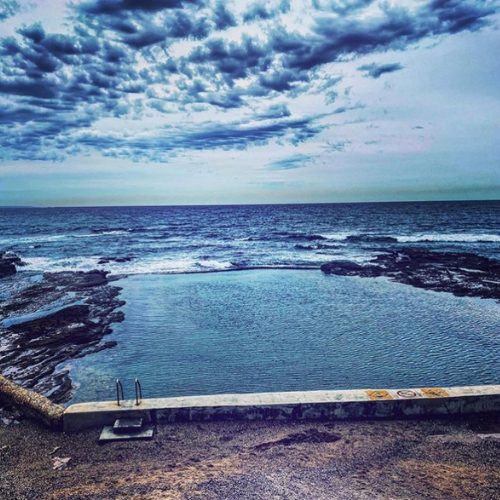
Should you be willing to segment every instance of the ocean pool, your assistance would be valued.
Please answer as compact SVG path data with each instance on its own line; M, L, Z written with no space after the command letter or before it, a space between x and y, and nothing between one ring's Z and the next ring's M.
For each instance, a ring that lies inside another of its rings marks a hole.
M103 340L117 340L117 347L65 363L60 368L71 367L71 377L78 387L71 402L114 399L116 378L122 380L126 398L134 398L134 378L141 380L144 398L207 394L307 390L468 385L498 383L500 370L500 304L490 300L454 297L450 294L422 290L383 279L327 276L319 271L279 270L254 270L249 271L175 275L134 275L116 283L123 288L125 322L114 325L114 332Z

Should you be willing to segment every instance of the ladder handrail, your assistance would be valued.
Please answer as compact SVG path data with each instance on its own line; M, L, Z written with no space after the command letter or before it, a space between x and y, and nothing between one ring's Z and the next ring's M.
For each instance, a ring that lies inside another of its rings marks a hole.
M142 400L142 390L140 382L138 378L136 378L135 381L135 387L136 401L136 405L139 406L140 404L140 400Z
M116 391L117 401L117 405L120 406L120 393L121 395L121 399L124 400L124 393L122 384L120 380L118 379L116 379Z

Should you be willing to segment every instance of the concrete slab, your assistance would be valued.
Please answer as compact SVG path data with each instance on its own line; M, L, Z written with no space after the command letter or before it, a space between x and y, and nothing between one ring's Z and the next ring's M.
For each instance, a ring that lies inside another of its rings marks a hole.
M114 432L113 426L105 426L102 431L99 440L100 443L116 441L141 440L151 440L154 434L154 429L148 426L143 429L138 431L126 432L121 432L118 434Z

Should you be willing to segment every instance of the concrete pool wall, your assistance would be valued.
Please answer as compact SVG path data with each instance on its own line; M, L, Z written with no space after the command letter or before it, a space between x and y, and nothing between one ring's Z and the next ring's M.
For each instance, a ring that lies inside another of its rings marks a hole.
M146 422L165 423L185 421L242 420L272 419L277 420L328 419L332 420L355 419L397 418L462 414L500 411L500 384L479 386L415 388L407 389L382 389L286 392L243 394L232 394L144 399L137 405L135 400L121 401L119 407L116 401L82 403L71 405L63 412L63 431L70 432L113 424L117 418L142 417Z

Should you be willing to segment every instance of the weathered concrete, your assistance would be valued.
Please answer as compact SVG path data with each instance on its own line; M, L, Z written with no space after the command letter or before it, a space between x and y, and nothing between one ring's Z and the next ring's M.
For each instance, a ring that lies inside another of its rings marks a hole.
M428 416L500 411L500 385L432 388L291 392L246 394L233 394L146 399L137 407L134 401L123 401L119 407L116 402L100 402L75 404L67 408L64 413L64 430L68 432L89 428L110 425L118 418L144 417L146 421L161 423L183 421L284 419L326 419L401 418L411 416Z
M12 382L0 375L0 401L6 404L14 406L27 416L40 421L49 427L58 429L62 428L64 408L61 406L53 403L47 398L33 391L24 388Z

